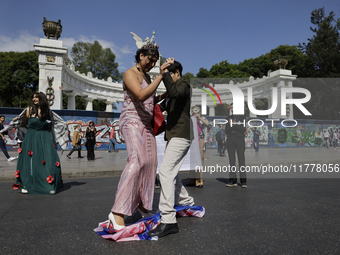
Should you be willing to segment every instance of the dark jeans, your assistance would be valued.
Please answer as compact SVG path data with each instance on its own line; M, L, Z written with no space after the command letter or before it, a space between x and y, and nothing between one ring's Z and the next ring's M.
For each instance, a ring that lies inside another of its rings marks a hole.
M6 148L6 144L5 144L3 139L1 137L0 140L0 147L3 152L8 160L10 157L8 153Z
M75 146L73 146L73 147L69 154L67 155L69 156L73 155L72 154L75 150ZM78 153L78 157L81 157L81 150L79 150Z
M245 166L245 141L244 137L240 137L240 138L235 135L228 137L227 142L226 140L226 145L228 153L230 168L232 171L232 166L235 172L231 171L230 170L229 177L229 182L236 183L237 183L236 167L236 163L235 152L237 152L238 161L239 167ZM240 171L240 180L241 184L246 183L246 173Z
M256 152L260 151L259 150L259 139L254 139L253 141L253 145Z
M226 149L225 143L222 143L221 139L219 142L218 140L218 151L220 154L221 155L225 153L225 149Z

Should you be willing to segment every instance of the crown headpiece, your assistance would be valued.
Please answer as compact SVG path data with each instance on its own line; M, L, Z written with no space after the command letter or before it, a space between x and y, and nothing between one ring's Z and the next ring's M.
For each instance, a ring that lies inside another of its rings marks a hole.
M148 43L144 45L143 45L142 49L153 49L158 50L159 47L156 42L152 42L154 43Z

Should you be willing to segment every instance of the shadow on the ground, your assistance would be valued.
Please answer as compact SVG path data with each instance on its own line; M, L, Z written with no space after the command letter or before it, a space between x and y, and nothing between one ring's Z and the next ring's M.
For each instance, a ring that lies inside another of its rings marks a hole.
M61 190L57 193L65 191L69 189L73 186L78 186L86 184L86 182L80 182L75 181L71 182L63 183L63 188L62 186Z
M224 183L227 184L229 180L228 178L216 178L216 180Z

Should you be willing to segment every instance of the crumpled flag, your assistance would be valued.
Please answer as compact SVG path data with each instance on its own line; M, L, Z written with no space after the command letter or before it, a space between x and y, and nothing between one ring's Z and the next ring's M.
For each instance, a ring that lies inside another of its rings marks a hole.
M127 241L150 240L158 240L158 237L149 237L147 234L149 231L155 228L160 224L161 218L161 212L154 215L140 220L133 224L127 226L119 231L114 230L112 224L108 225L109 221L101 222L96 229L93 230L104 239L112 239L117 242ZM187 205L183 206L175 206L176 212L176 216L181 217L186 217L190 216L202 218L205 213L205 208L200 206L190 206Z

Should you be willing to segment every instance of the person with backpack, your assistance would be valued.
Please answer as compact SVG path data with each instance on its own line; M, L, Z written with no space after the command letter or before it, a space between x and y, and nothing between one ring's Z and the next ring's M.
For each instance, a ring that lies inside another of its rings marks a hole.
M71 156L74 151L78 151L78 158L84 158L81 155L81 133L80 125L76 125L74 129L75 129L73 135L73 140L72 142L73 148L69 153L67 156L67 158L71 159Z

